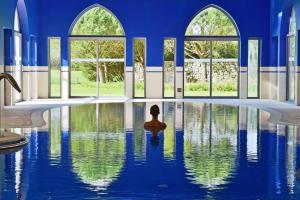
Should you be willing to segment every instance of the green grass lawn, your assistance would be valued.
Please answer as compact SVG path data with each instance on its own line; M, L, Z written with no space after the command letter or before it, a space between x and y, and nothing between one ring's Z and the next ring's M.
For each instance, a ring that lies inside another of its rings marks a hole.
M90 81L84 77L80 71L72 71L71 78L71 96L97 96L97 91L96 82ZM106 83L99 84L99 96L125 96L124 86L124 82L110 82ZM193 97L209 96L209 83L186 83L185 88L184 95ZM226 82L222 83L213 85L213 96L220 97L233 96L237 96L237 84ZM51 69L51 96L53 97L60 96L60 71ZM144 85L143 81L135 83L135 97L144 97ZM165 84L164 97L174 97L174 88L173 84Z
M237 84L235 83L226 82L222 82L217 84L216 83L212 85L212 96L219 97L233 96L234 97L238 95ZM204 96L202 97L206 97L210 96L210 88L209 83L186 83L185 87L184 96L199 97Z

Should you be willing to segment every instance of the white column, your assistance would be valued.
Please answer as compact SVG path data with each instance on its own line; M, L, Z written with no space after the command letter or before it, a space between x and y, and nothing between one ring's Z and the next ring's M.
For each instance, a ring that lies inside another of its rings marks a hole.
M69 66L62 66L61 69L61 87L62 89L61 94L61 98L64 99L68 99L69 97L69 87L70 89L69 80Z
M133 86L134 88L133 81L133 68L132 66L128 66L126 67L125 82L125 93L126 97L131 98L133 98Z
M285 102L287 98L286 96L287 90L286 77L287 79L286 73L287 73L286 69L288 68L284 67L279 67L278 72L278 95L277 93L278 101L284 102L284 100Z
M240 99L247 99L248 95L248 79L247 74L248 70L247 67L240 67L240 86L239 90L240 89L239 93Z
M163 77L163 69L161 66L157 66L155 67L146 67L146 98L151 99L161 99L163 94L163 81L162 83Z
M48 66L40 66L38 67L37 68L37 84L38 98L41 99L47 99L49 96L49 81Z
M176 94L176 99L182 99L183 97L183 77L184 79L183 74L183 67L179 66L177 66L176 69L176 84L175 88L176 92L175 90Z

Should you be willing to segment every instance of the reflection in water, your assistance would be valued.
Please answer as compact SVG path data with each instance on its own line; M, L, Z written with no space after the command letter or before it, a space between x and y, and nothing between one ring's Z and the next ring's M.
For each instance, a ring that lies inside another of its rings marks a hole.
M134 124L133 122L134 140L134 155L136 160L145 160L146 156L146 138L144 129L145 113L145 103L132 103L134 104L133 109L134 109L133 114L133 118Z
M249 161L250 162L256 162L258 158L257 146L258 144L258 121L258 110L254 108L249 108L247 114L247 158Z
M50 142L50 155L53 161L59 162L58 161L61 155L61 108L56 108L49 111L50 127L49 126Z
M176 104L174 103L166 103L166 101L163 105L164 109L163 116L163 120L166 124L167 125L167 129L164 130L164 145L163 143L164 149L164 158L167 160L174 160L175 158L175 108Z
M124 199L231 199L300 199L300 178L296 175L300 169L299 140L299 129L294 127L280 128L277 133L264 129L269 126L260 111L253 109L241 109L237 107L199 103L157 103L160 107L162 119L167 125L167 129L158 134L160 143L157 147L151 146L151 134L144 131L144 122L147 117L148 111L152 104L135 102L125 109L125 104L96 104L82 105L65 109L52 109L49 113L49 130L32 131L29 135L29 144L21 151L0 156L0 199L97 199L119 198ZM240 126L242 118L245 126Z
M83 182L97 187L97 189L104 189L114 181L119 175L124 165L125 153L124 122L124 108L123 104L101 104L97 105L91 105L71 108L71 147L72 160L74 171L81 178ZM88 110L83 112L84 108Z
M215 189L220 185L225 184L235 166L237 145L238 117L238 108L234 107L220 106L219 105L199 104L195 105L186 103L184 106L184 122L185 126L184 147L184 158L186 167L193 182L209 189Z

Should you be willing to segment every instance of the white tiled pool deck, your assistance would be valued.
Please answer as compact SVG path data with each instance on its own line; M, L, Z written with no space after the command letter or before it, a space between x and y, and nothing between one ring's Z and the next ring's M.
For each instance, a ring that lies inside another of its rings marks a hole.
M16 119L16 116L20 116L17 118L27 117L31 117L34 125L41 123L37 118L41 117L43 112L51 108L62 106L75 105L85 104L102 103L109 103L132 102L191 102L208 103L230 105L245 107L249 107L256 108L266 111L270 113L270 122L280 124L291 125L295 125L300 126L300 107L295 106L291 103L285 102L280 102L272 100L248 99L139 99L117 98L80 98L76 99L67 99L69 100L54 99L34 100L21 102L12 107L4 107L4 112L2 109L2 118L4 114L7 122L5 123L9 123L11 116L11 120Z

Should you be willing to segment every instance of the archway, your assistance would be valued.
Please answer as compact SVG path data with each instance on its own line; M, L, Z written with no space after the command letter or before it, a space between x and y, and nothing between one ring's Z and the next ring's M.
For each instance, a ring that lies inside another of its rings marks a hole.
M287 88L288 88L287 92L287 96L289 101L295 101L296 80L296 74L297 76L296 69L297 64L296 61L296 16L295 11L293 8L291 15L289 25L289 32L287 36L287 52L288 56L287 65Z
M125 34L121 24L117 18L107 9L99 5L93 5L82 12L73 24L70 33L70 97L85 96L124 96L125 94L124 74L125 64Z
M237 98L239 94L239 32L235 23L228 13L213 4L212 6L207 7L194 17L187 28L185 35L184 54L184 97L228 97Z

